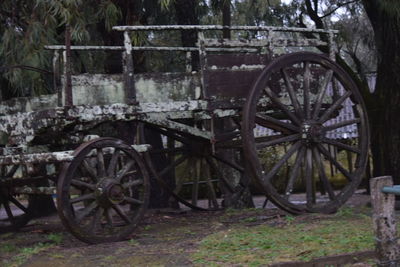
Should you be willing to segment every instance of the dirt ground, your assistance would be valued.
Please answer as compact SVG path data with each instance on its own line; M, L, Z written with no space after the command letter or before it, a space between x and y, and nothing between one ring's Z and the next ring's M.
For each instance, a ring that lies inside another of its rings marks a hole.
M131 237L126 241L114 243L91 245L81 242L65 231L56 215L34 220L17 233L8 233L1 236L3 248L0 254L0 266L21 266L30 267L55 266L59 267L68 266L191 266L196 265L191 259L191 254L195 252L200 241L209 234L226 229L239 222L243 223L247 217L256 215L257 219L247 223L247 227L267 223L271 225L278 224L287 213L268 205L268 208L261 211L247 210L243 212L227 215L227 211L203 212L196 212L188 210L177 212L165 210L161 211L153 210L148 212L145 219ZM369 196L357 192L346 205L353 207L365 206L368 202ZM256 205L260 207L264 201L263 197L255 198ZM21 247L27 248L25 250L17 249ZM356 266L370 266L357 264Z

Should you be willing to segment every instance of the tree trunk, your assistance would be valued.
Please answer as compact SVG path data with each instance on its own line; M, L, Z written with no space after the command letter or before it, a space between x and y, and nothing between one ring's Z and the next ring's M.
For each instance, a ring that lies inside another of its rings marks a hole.
M364 0L363 2L369 18L373 27L375 35L376 45L378 52L377 81L374 95L374 106L368 110L369 114L371 129L371 147L374 165L373 172L374 176L378 176L389 175L393 176L395 184L400 184L400 125L399 121L400 113L400 52L399 48L400 42L400 5L397 1L381 0Z
M224 0L222 4L222 25L225 26L231 26L231 0ZM231 31L228 29L224 29L223 34L223 38L230 39L231 37Z
M197 10L198 0L175 0L175 7L177 24L182 25L199 25L199 18ZM183 47L192 47L196 45L197 39L197 30L185 31L181 31L181 39ZM199 70L199 56L198 52L191 52L191 58L192 70L194 71Z

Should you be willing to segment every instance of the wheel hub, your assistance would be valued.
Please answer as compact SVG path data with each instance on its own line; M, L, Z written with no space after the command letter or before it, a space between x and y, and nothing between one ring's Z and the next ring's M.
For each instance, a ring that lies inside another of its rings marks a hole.
M306 122L301 125L301 138L307 142L308 143L313 142L318 143L316 142L321 142L321 139L324 135L323 127L321 124L314 122Z
M121 184L120 184L113 179L107 178L105 178L97 184L96 191L95 190L96 197L100 205L104 207L108 207L111 205L119 204L124 201L125 198L124 189Z

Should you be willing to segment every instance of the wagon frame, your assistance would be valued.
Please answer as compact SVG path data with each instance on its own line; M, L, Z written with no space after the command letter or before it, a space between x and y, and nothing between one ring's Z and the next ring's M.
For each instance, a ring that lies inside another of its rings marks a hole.
M251 177L274 204L292 213L317 212L334 212L353 194L360 182L366 166L369 139L367 117L362 99L353 81L333 60L335 54L334 39L335 31L299 28L246 26L194 26L173 25L169 26L118 26L113 29L124 33L124 45L115 47L99 46L71 46L67 34L66 46L46 46L54 52L54 83L57 90L57 107L27 112L19 112L0 117L0 131L7 134L8 140L0 159L3 175L0 181L1 203L7 216L8 228L17 228L26 223L31 211L14 195L57 194L58 213L65 227L81 240L91 243L120 240L129 236L144 214L149 200L150 176L155 178L181 202L194 209L216 209L224 205L217 196L214 177L218 176L218 183L231 197L230 202L239 199L245 191ZM132 55L133 51L176 51L199 54L200 71L187 74L200 85L192 95L194 99L164 102L145 102L146 94L139 98ZM72 50L114 50L123 52L123 84L125 99L120 103L101 105L75 105L71 78L70 55ZM130 145L119 139L104 137L94 139L90 136L74 150L55 152L38 150L30 145L39 134L51 132L56 134L67 128L83 130L108 121L136 121L149 126L165 137L166 143L161 150L150 149L143 127L137 127L137 145ZM131 43L130 31L198 31L197 47L135 46ZM186 161L188 168L195 165L195 170L187 170L193 180L190 201L177 190L182 184L167 185L164 175L175 175L176 167ZM205 39L205 32L226 30L264 33L263 37L245 40ZM272 59L273 49L286 46L299 47L328 46L329 56L309 52L296 52ZM30 177L29 168L35 164L63 163L59 177ZM348 144L328 137L328 132L349 125L357 129L356 144ZM239 53L245 55L264 52L248 64L224 66L224 58L217 53ZM261 153L284 143L292 145L272 166L266 167ZM325 161L330 162L347 180L347 184L338 190L334 188L324 169ZM326 150L325 143L355 154L355 160L345 167ZM238 87L228 92L223 84L214 85L214 73L219 71L232 79L239 77ZM353 118L327 125L326 122L338 117L346 101L350 103ZM305 187L305 204L290 199L293 189L301 179ZM278 182L276 176L284 164L291 167L284 189ZM204 208L199 202L199 187L202 182L206 185L209 207ZM151 153L164 155L170 164L161 169L157 168ZM256 127L272 129L276 134L260 136L255 133ZM64 60L64 83L63 87L59 68L60 50ZM58 186L34 186L40 178ZM297 38L281 38L275 33L293 33ZM14 216L10 204L21 210L24 215ZM23 165L24 178L12 178ZM234 159L225 152L242 156L241 160ZM325 42L313 34L326 35ZM221 120L230 122L221 128ZM231 172L221 170L221 164ZM312 38L299 38L308 35Z

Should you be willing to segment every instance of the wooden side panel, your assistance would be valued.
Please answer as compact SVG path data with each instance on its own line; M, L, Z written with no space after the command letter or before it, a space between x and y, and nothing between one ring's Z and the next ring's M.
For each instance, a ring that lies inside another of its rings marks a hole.
M258 69L254 70L222 70L206 71L206 85L208 88L210 95L211 96L217 99L238 98L245 98L251 89L254 82L262 71L262 69Z
M269 60L267 55L253 54L247 54L244 53L240 54L213 54L207 55L207 64L204 73L205 87L206 85L210 96L217 99L245 98L250 90L253 84Z
M269 59L267 55L251 54L247 54L243 53L241 54L213 54L207 55L207 69L218 68L228 68L246 66L266 65L268 63Z

